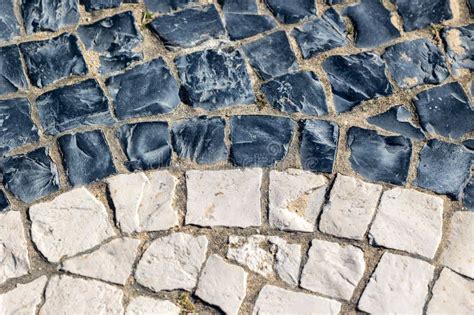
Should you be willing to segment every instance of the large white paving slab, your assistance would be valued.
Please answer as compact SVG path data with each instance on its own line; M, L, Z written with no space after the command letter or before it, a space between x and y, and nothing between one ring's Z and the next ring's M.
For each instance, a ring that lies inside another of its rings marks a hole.
M0 315L32 315L36 314L37 309L42 300L42 298L47 281L47 276L42 276L26 284L19 284L13 289L0 295Z
M170 301L155 299L150 297L140 296L132 299L129 303L126 310L125 315L180 315L180 308L171 302Z

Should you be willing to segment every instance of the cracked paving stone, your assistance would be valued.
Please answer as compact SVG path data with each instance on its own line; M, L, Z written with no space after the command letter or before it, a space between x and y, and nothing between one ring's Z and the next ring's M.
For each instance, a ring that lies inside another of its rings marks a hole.
M59 188L59 179L56 166L49 156L49 149L43 147L25 154L21 154L2 159L0 161L0 171L3 177L3 183L6 189L12 193L15 197L26 203L30 203L47 195L56 192Z
M129 238L119 238L111 241L101 246L96 250L90 253L70 258L66 260L62 263L61 269L72 273L118 284L125 285L132 272L132 268L138 253L138 247L140 244L140 240Z
M333 170L338 142L339 128L335 123L319 120L304 120L301 127L300 154L301 162L303 169L313 171L331 173Z
M174 150L180 158L189 159L199 164L212 164L218 162L227 160L228 151L224 141L225 135L224 129L225 127L225 120L219 117L198 116L184 121L180 121L172 127L172 141Z
M382 58L386 62L387 67L397 84L403 88L411 88L423 84L438 84L442 82L449 76L449 72L445 58L439 48L429 41L425 39L419 39L411 41L407 41L388 47Z
M317 175L313 173L296 169L289 169L283 172L275 171L270 171L269 198L269 222L272 227L287 231L314 232L316 221L324 201L327 185L327 181L325 177L321 175Z
M348 35L345 24L342 18L336 10L329 8L322 16L322 17L306 23L301 26L294 29L291 34L295 39L302 53L303 59L308 59L323 52L339 47L345 46L348 42L346 39Z
M154 291L158 292L164 290L178 290L176 289L191 291L195 288L201 268L206 258L208 243L207 238L203 235L195 237L189 234L181 233L173 233L171 235L157 239L150 245L143 255L138 264L135 273L135 277L138 283Z
M381 0L362 0L356 5L349 6L342 12L350 18L354 25L355 39L355 45L359 48L375 48L390 41L400 37L400 33L392 23L392 15L390 11L386 9Z
M410 140L401 136L385 136L379 135L376 131L355 127L351 127L348 132L347 137L347 144L350 150L350 161L352 169L367 179L373 181L380 181L397 185L404 185L407 179L411 155L412 147Z
M0 127L1 131L0 136L0 156L2 157L11 150L29 143L34 143L39 140L38 131L31 118L31 107L29 101L25 98L16 98L14 99L0 100Z
M114 102L115 113L119 119L124 119L161 114L172 112L176 108L180 102L178 85L166 64L162 58L158 58L139 65L121 74L110 77L105 81L110 94Z
M334 97L334 102L335 108L338 113L349 111L363 102L381 96L387 96L392 94L392 87L385 74L385 64L381 58L376 54L364 52L359 54L340 56L332 56L327 58L323 63L323 69L328 75Z
M167 122L161 122L144 122L124 125L118 128L117 132L117 136L120 142L122 148L128 159L124 164L130 171L139 170L147 170L156 168L169 166L171 162L171 149L169 131Z
M166 300L155 299L147 296L139 296L132 299L129 303L126 310L125 315L134 315L155 314L158 310L161 314L172 315L177 315L181 314L180 308L171 302Z
M30 207L29 214L32 223L31 228L31 234L32 240L38 249L50 262L57 263L64 256L69 257L90 249L98 245L115 234L108 217L107 211L104 205L85 188L78 188L62 194L50 201L36 204Z
M111 153L105 138L103 132L99 130L91 131L70 134L59 137L58 142L67 176L69 181L72 186L86 185L93 182L98 181L115 173L116 171Z
M36 100L38 111L42 126L45 132L50 135L55 135L61 132L84 126L97 125L110 125L115 122L111 115L109 109L108 100L96 80L90 79L76 84L63 87L45 93L39 96Z
M146 9L152 12L167 13L183 8L190 4L198 2L198 0L144 0L144 2Z
M14 0L4 0L0 2L0 41L7 41L15 37L20 35L20 26L14 12Z
M402 18L403 22L403 29L407 32L427 27L431 24L436 24L453 18L449 0L391 0L396 6L398 12Z
M74 0L21 0L21 11L23 18L26 31L27 34L32 34L36 32L46 31L55 32L64 27L71 26L79 22L80 17L78 5L78 1ZM58 59L63 61L65 59Z
M1 310L2 314L25 314L36 314L38 306L42 303L43 294L48 280L46 276L41 276L32 281L24 284L18 284L11 290L0 295L0 305L2 306Z
M23 68L21 61L20 53L17 45L12 45L10 46L0 47L0 56L2 57L0 60L0 95L26 90L28 85ZM0 21L1 23L1 16Z
M420 155L420 159L417 166L417 176L413 185L433 191L439 194L445 194L454 199L459 199L463 189L469 179L470 173L470 169L474 160L474 153L463 146L445 142L433 139L428 141L421 151Z
M185 225L210 226L208 227L216 226L239 227L261 226L261 208L260 201L261 195L260 191L262 176L262 169L233 169L231 170L215 170L206 171L192 170L186 172L187 208L185 220Z
M276 116L254 115L247 115L245 116L233 116L231 119L231 157L232 163L236 166L258 166L262 167L275 165L279 161L283 160L287 154L293 133L295 123L288 118Z
M80 0L80 3L84 5L85 9L87 12L91 12L104 9L116 8L120 6L122 4L123 0Z
M453 70L456 74L461 69L465 69L474 70L474 24L470 24L462 27L444 28L441 35L445 43L448 57L452 65Z
M83 75L88 73L87 67L78 45L76 36L66 33L48 40L21 43L19 46L22 54L23 54L31 83L39 89L65 78L76 75Z
M2 189L1 191L0 189L0 213L5 212L9 209L10 205L9 201L6 196Z
M468 209L466 210L474 211L474 178L471 178L469 182L467 184L464 189L463 196L463 202L464 208ZM0 206L0 210L2 208L1 204Z
M367 122L388 131L392 132L397 133L405 137L415 140L424 140L425 136L424 132L419 127L414 124L414 116L406 107L402 105L398 105L391 108L385 112L371 117L367 118Z
M276 78L263 84L261 88L272 107L280 111L290 113L300 112L309 115L324 115L328 113L325 91L321 82L314 72L306 71L301 72L287 74Z
M302 20L316 15L316 6L315 1L311 0L294 0L290 1L284 0L265 0L266 4L270 10L281 23L288 24L296 23Z
M127 174L121 174L107 179L108 190L114 206L116 220L119 227L124 233L147 232L166 230L178 225L178 212L173 206L174 195L177 183L177 179L167 171L154 171L147 175L144 172Z
M179 48L188 48L196 46L209 40L223 38L225 34L225 29L215 5L209 5L207 6L191 8L167 15L162 15L153 20L149 25L151 30L163 43L166 48L171 50Z
M244 45L243 49L248 58L250 63L256 72L263 80L267 80L297 70L298 66L295 55L289 43L286 33L283 31L278 31L250 43Z
M214 110L225 107L242 104L250 104L255 102L255 96L249 75L247 71L244 59L240 51L236 50L207 50L196 52L176 58L175 62L182 84L181 93L184 101L194 107L200 107L207 110Z

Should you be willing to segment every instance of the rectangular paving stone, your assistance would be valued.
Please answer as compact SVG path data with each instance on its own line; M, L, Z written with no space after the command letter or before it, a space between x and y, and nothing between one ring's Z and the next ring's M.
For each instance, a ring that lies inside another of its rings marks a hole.
M15 37L20 35L20 26L14 12L14 0L2 0L0 3L0 41L7 41Z
M5 94L21 91L27 89L28 85L21 61L21 59L18 47L19 46L13 45L10 46L0 47L0 95Z
M339 128L335 123L321 120L304 120L301 125L300 152L300 159L303 169L312 171L330 173L333 171L338 143L339 132Z
M402 16L404 30L407 32L427 27L431 24L436 24L453 18L452 9L451 11L450 1L444 0L390 0L396 5L398 13Z
M64 27L71 26L78 23L80 18L78 6L78 1L74 0L21 0L21 10L24 21L24 25L27 33L31 34L35 32L48 31L54 32Z

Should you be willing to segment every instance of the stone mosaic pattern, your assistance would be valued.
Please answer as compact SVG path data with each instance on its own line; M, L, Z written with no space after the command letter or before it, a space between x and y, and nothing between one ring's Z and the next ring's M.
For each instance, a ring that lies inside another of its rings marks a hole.
M474 310L474 79L474 3L466 0L57 0L0 0L0 314L367 314L472 314Z

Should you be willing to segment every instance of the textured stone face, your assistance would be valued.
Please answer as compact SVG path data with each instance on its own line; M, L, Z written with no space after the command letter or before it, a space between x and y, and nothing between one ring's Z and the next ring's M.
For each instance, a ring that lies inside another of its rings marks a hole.
M0 95L5 94L11 93L27 89L27 83L26 79L21 62L18 46L13 45L11 46L0 47L0 56L3 56L0 60ZM0 26L2 20L0 16ZM0 6L1 9L1 3ZM1 33L1 27L0 30Z
M20 35L20 27L14 12L14 0L4 0L0 2L0 41L6 41L11 39L19 35Z
M2 312L5 314L36 314L37 308L41 303L44 290L48 279L46 276L42 276L26 284L17 284L15 288L7 292L0 295L0 305L2 305Z
M301 161L303 169L313 171L331 173L333 169L338 141L339 132L339 128L335 123L318 120L305 120L302 125L300 149Z
M450 1L446 0L392 0L397 7L397 10L401 16L403 21L403 26L405 31L411 31L427 27L431 24L435 24L453 18L450 5Z
M405 137L415 140L424 140L425 138L424 132L417 126L414 123L413 115L406 107L402 105L398 105L391 108L385 112L381 114L367 118L367 122L369 123L391 132L397 133Z
M81 0L80 3L84 5L85 9L87 12L91 12L103 9L115 8L120 6L121 5L123 0Z
M458 70L465 69L474 70L474 24L469 24L469 25L458 27L450 27L443 29L442 34L441 34L447 49L447 54L455 74L458 74Z
M263 32L268 31L276 27L276 24L273 19L269 16L259 15L255 13L226 12L225 12L226 29L228 33L231 40L238 40L253 36Z
M168 301L156 299L144 296L138 296L140 297L133 298L128 305L126 310L125 315L133 315L154 314L158 310L164 314L171 315L179 315L181 312L180 308L174 304Z
M199 0L144 0L145 5L148 11L155 12L166 13L180 9L185 7L186 5L191 4L198 1Z
M29 35L35 32L48 31L54 32L64 27L73 25L79 23L79 18L78 1L74 0L21 0L21 10L24 21L26 31Z
M316 6L314 1L310 0L294 0L290 1L282 0L265 0L265 2L269 8L275 16L279 21L286 24L297 23L303 19L308 18L316 14Z

